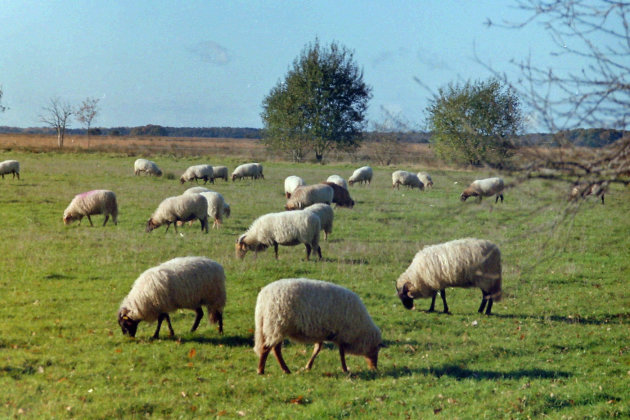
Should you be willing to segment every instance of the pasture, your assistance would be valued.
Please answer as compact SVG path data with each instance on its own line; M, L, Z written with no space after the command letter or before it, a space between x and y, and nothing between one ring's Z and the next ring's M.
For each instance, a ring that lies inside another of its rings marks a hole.
M283 181L287 175L300 175L311 185L335 173L347 179L358 164L313 165L263 161L265 180L216 183L208 187L222 193L233 210L221 229L202 234L199 225L144 233L145 223L163 198L181 193L192 184L180 185L178 177L191 164L206 163L227 165L230 171L244 160L219 156L188 157L152 156L166 175L160 178L133 175L134 155L3 151L0 160L17 159L21 164L21 180L0 179L0 291L0 377L2 418L212 418L424 418L436 415L445 418L605 418L630 416L630 289L630 190L613 185L603 206L594 197L586 201L575 215L566 201L569 185L538 181L519 182L505 192L505 203L494 204L494 199L459 201L459 193L471 181L491 173L431 169L435 187L425 192L391 189L391 172L397 169L422 170L411 165L374 168L373 184L349 188L356 208L335 210L334 229L327 242L322 240L323 261L305 261L304 246L280 247L277 262L272 249L238 261L234 254L234 241L259 214L284 210ZM382 334L387 348L381 349L378 371L369 371L363 358L347 355L349 374L341 372L337 349L327 344L310 371L303 370L313 347L289 342L282 353L293 374L285 375L271 356L264 376L256 375L257 357L253 350L254 307L258 291L269 282L286 277L306 277L334 282L358 293ZM150 340L155 324L140 323L135 340L122 335L115 317L120 303L141 272L173 257L202 254L223 264L227 277L227 300L222 337L205 317L196 333L189 333L195 312L182 310L170 315L177 337L169 338L164 325L160 340ZM476 312L482 295L479 289L448 289L449 314L426 313L430 300L416 300L416 310L405 310L395 294L395 281L422 246L470 236L493 240L502 250L504 295L489 318ZM93 216L94 228L87 222L64 227L61 214L76 193L103 188L115 191L119 205L119 224L102 227L102 216Z

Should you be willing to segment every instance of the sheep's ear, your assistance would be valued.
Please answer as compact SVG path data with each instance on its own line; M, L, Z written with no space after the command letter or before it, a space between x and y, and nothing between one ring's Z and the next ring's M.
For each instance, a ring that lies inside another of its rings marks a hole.
M409 283L404 283L403 287L400 293L402 295L403 295L407 296L411 298L408 293L409 293Z
M243 242L246 235L244 234L242 235L237 239L236 243L240 245L243 245Z

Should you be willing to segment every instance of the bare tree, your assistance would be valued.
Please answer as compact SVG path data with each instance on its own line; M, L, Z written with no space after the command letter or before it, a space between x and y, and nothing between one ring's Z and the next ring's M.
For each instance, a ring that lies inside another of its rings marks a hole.
M6 111L7 107L3 106L1 102L2 100L3 94L3 90L1 85L0 88L0 112L2 112Z
M73 113L72 108L68 103L62 103L58 97L52 97L48 105L43 107L42 109L44 113L40 117L41 121L55 129L57 133L58 147L62 149L64 140L66 128L70 121L70 119Z
M87 147L89 150L90 144L90 128L93 121L96 117L99 111L98 106L99 98L86 98L81 104L79 108L76 110L75 114L79 122L86 126L87 130Z

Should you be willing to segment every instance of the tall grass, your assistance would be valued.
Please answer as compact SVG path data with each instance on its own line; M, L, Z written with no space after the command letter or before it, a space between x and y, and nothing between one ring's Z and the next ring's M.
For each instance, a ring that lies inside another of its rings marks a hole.
M213 417L282 418L402 417L421 418L437 414L446 418L625 417L629 415L630 344L628 280L630 276L630 193L614 185L603 206L595 199L584 202L578 213L567 212L567 186L535 180L506 191L504 204L459 202L458 195L469 181L488 174L438 170L431 171L436 188L425 192L391 189L391 168L376 168L372 185L351 188L355 209L336 209L334 231L322 245L324 261L304 261L304 247L280 247L278 262L270 251L238 260L234 255L234 241L258 215L283 209L283 178L294 173L303 177L309 184L324 180L333 172L349 178L354 166L265 163L265 180L214 184L233 208L222 229L202 235L198 226L180 228L180 235L161 228L147 235L144 224L161 199L186 190L176 179L192 163L226 164L231 168L242 162L233 157L153 157L165 173L175 174L175 179L133 176L133 157L105 153L84 154L12 152L0 152L0 160L19 159L22 180L0 179L0 290L0 385L3 390L0 417L57 418ZM253 311L258 290L272 280L300 276L332 281L359 293L389 346L381 351L378 372L368 371L363 358L348 356L349 375L341 372L337 350L327 345L310 372L301 370L313 348L289 342L283 354L294 373L286 376L271 357L264 376L256 375L257 358L253 351ZM193 311L180 311L171 317L177 337L151 341L154 325L140 324L136 340L123 337L115 320L118 305L142 270L182 255L205 255L221 263L226 270L228 299L223 337L204 320L196 333L188 333L194 318ZM480 290L453 289L447 294L452 315L424 313L430 302L417 300L415 311L406 311L395 296L394 282L422 246L468 236L490 239L502 249L505 298L492 308L496 315L485 317L476 312L481 296ZM117 193L120 210L118 226L101 227L102 217L94 216L95 227L62 224L62 212L76 193L104 187Z

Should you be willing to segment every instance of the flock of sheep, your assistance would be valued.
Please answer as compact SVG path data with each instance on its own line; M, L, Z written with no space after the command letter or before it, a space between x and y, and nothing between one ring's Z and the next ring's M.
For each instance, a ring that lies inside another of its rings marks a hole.
M339 347L342 370L347 371L345 353L365 356L369 368L376 369L382 343L381 334L358 295L344 287L328 282L301 278L278 280L267 285L259 293L255 309L255 350L259 357L258 373L263 374L268 353L273 352L284 373L290 372L282 356L281 348L285 338L315 345L313 353L305 368L310 369L325 340L334 343ZM206 257L179 257L147 270L140 275L121 304L118 313L118 322L124 334L134 336L141 321L158 322L153 338L158 338L162 322L166 320L170 334L175 335L168 314L178 309L191 309L197 313L191 332L196 330L203 316L204 305L211 322L218 323L219 333L223 331L223 312L226 302L225 273L220 264ZM323 183L308 186L299 176L287 177L284 184L286 211L261 215L235 242L236 257L243 258L248 251L257 252L273 247L277 259L279 245L291 246L305 244L307 261L313 252L321 259L320 230L324 231L326 238L332 232L334 213L331 204L352 209L355 203L350 196L348 185L371 183L373 172L369 166L356 169L348 181L337 175L332 175ZM418 252L409 266L399 277L396 283L397 294L405 308L411 309L415 298L433 298L429 311L433 311L438 291L443 301L444 312L449 312L444 289L448 287L479 287L483 293L479 312L490 315L493 302L501 298L501 255L497 246L486 240L466 238L426 247ZM213 227L220 227L224 217L230 217L230 207L221 194L202 187L192 187L181 195L167 198L161 202L146 224L147 232L164 225L177 229L178 224L200 220L202 231L208 233L208 218L214 219ZM76 195L63 213L63 222L67 224L86 217L92 226L91 215L104 214L104 226L110 218L117 225L118 209L115 192L107 190L93 190ZM492 196L503 201L504 182L500 177L475 181L462 192L461 201L473 196L480 198ZM213 184L216 178L228 179L226 166L196 165L188 168L180 178L181 183L200 179ZM429 174L397 171L392 174L392 187L427 188L434 186ZM238 166L231 175L232 181L243 178L264 179L262 164L251 163ZM137 159L134 165L134 173L161 176L162 172L155 163L145 159ZM0 175L12 173L19 178L19 163L15 161L0 162Z

